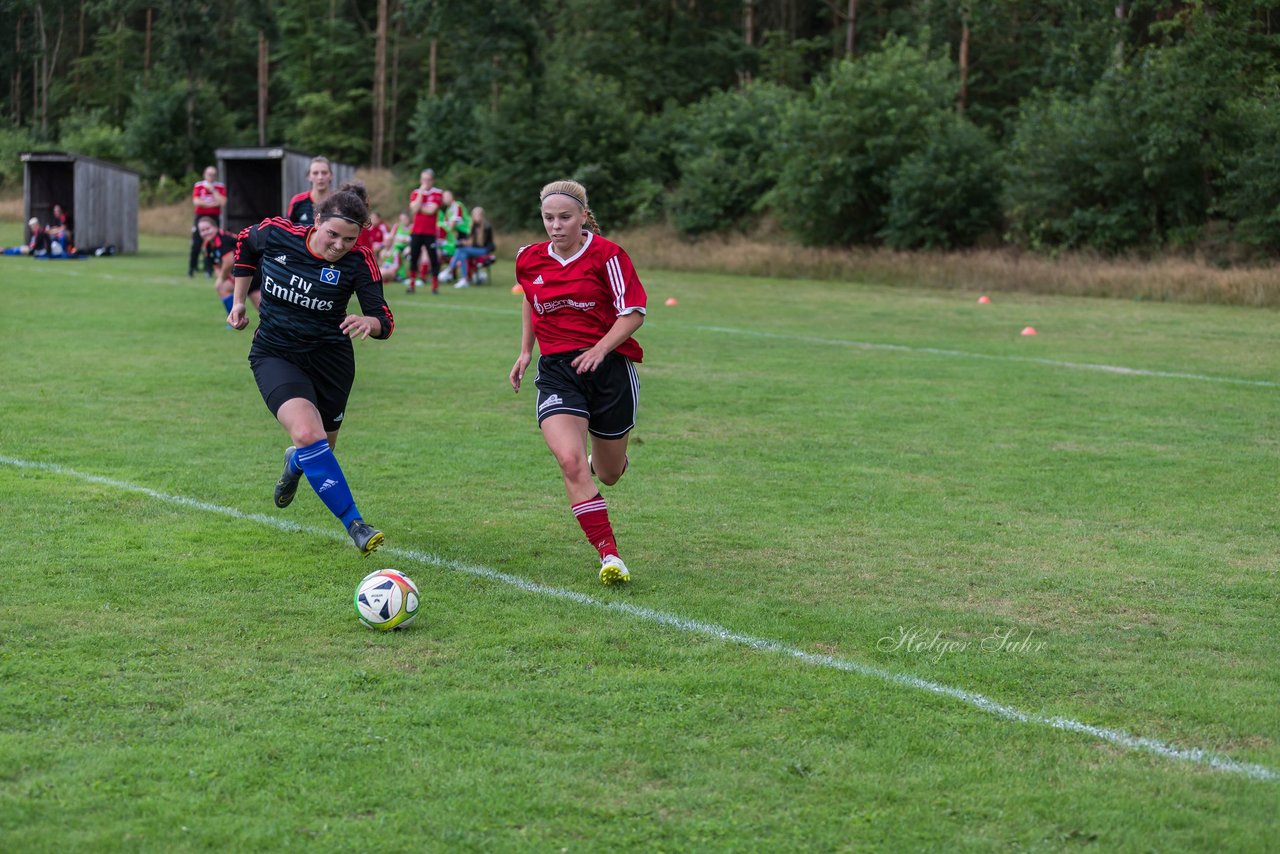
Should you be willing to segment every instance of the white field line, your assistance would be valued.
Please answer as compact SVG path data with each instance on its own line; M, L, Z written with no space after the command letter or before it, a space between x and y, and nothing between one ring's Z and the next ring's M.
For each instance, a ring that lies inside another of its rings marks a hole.
M793 341L810 344L876 351L921 354L957 358L1015 362L1078 370L1085 370L1129 376L1174 379L1269 388L1280 388L1280 382L1179 372L1162 371L1096 363L1082 363L1027 356L992 354L968 351L829 338L706 325L694 325L689 327L699 331L768 339ZM395 310L410 304L431 309L510 315L518 320L519 308L507 310L481 306L449 305L436 302L408 303L397 303Z
M482 566L475 566L413 549L383 547L382 554L469 575L504 584L526 592L620 614L673 629L791 658L812 665L849 673L951 699L1006 720L1080 734L1130 750L1153 754L1174 761L1195 764L1261 781L1280 781L1280 771L1258 764L1241 762L1222 754L1198 748L1177 747L1159 739L1136 736L1120 730L1101 727L1067 718L1023 711L971 691L825 654L816 654L769 639L739 633L725 627L623 602L602 600L573 590L548 586ZM348 537L332 529L320 529L202 501L164 493L116 479L84 473L55 464L30 461L0 456L0 464L23 469L41 471L144 495L164 503L213 513L240 520L256 522L281 530L308 534L345 542Z
M713 326L695 326L701 331L761 338L787 340L813 344L868 350L926 354L940 356L1018 362L1073 369L1094 371L1134 376L1175 379L1275 388L1280 388L1280 382L1198 374L1161 371L1091 363L1080 363L1025 356L990 354L967 351L900 345L777 333Z

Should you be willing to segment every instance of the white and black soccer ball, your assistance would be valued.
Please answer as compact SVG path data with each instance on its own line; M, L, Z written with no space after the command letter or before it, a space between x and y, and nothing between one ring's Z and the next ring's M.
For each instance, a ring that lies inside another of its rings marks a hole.
M407 575L394 569L380 569L366 576L357 586L354 598L354 606L361 623L372 629L386 631L406 626L416 618L419 607L419 594L417 586Z

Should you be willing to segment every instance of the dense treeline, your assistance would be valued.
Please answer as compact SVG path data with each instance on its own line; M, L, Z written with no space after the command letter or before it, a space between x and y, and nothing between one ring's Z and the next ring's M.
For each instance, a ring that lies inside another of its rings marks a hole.
M1280 247L1280 101L1277 97L1280 1L1170 2L1166 0L827 0L330 0L327 4L290 0L4 0L0 20L12 47L0 56L7 85L0 106L0 182L20 181L17 150L52 146L134 165L156 186L184 186L219 146L281 144L359 164L393 168L409 183L422 165L508 225L533 226L530 200L544 180L569 175L587 183L600 218L610 227L665 219L689 236L744 227L766 215L809 244L954 247L1003 241L1039 248L1126 249L1228 243L1264 251Z

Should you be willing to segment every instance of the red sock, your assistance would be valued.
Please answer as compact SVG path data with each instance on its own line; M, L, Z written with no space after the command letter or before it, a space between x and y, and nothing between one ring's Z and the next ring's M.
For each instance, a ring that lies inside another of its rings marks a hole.
M572 505L572 510L588 540L599 552L602 559L610 555L618 555L618 550L608 514L605 500L598 492L594 498Z

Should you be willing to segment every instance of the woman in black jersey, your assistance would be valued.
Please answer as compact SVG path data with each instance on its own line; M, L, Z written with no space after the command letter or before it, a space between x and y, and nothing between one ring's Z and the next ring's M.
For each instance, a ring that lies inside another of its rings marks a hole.
M260 322L248 357L263 400L292 439L273 495L277 507L289 506L304 474L323 502L342 522L359 551L366 556L383 544L383 534L363 521L333 451L355 375L353 338L388 338L395 322L383 295L380 270L370 249L355 244L359 233L368 223L368 202L362 184L346 184L317 208L315 227L300 226L278 216L243 230L238 237L233 302L226 321L238 330L247 327L245 300L255 274L261 282ZM350 296L356 295L361 313L347 314Z

